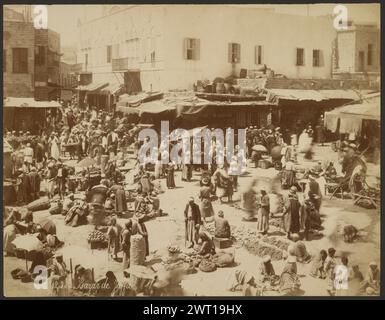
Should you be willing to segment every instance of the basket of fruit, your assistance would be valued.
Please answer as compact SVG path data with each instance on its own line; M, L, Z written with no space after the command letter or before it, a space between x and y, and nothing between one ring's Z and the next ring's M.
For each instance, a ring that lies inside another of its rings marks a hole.
M99 249L106 248L107 246L107 239L105 235L105 234L100 231L96 230L93 230L88 236L88 241L91 247L91 249Z

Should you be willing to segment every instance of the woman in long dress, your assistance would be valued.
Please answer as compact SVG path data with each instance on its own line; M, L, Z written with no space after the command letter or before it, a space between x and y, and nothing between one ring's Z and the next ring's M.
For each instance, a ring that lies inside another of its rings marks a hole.
M303 130L299 137L298 144L299 152L303 153L307 152L310 145L309 141L310 141L309 135L308 134L306 130Z
M257 227L257 231L260 233L265 234L268 232L269 226L269 218L270 210L269 197L266 192L265 190L261 190L260 204L260 208L258 209L258 213L257 220L258 218Z
M217 194L217 196L222 204L223 200L223 198L227 196L228 198L230 195L229 202L232 195L232 193L229 184L231 184L230 178L228 174L224 168L222 164L219 164L217 170L213 173L214 184L216 188ZM232 189L232 184L231 187Z
M204 220L208 219L212 219L214 215L214 210L211 201L211 191L210 182L208 178L204 178L202 182L203 185L200 190L200 194L199 197L201 201L201 207L200 205L201 214Z
M175 186L174 171L174 165L171 163L170 162L167 168L166 167L167 178L166 185L167 183L167 188L171 189L176 187Z
M293 295L300 287L300 283L299 278L297 274L297 270L296 257L294 256L289 256L281 274L279 288L280 292L285 295Z
M182 167L182 180L185 181L190 181L192 177L192 165L190 164L183 164Z
M57 160L60 158L60 151L58 145L59 140L58 139L56 135L53 135L51 139L51 147L50 151L51 153L51 157Z
M245 211L246 211L247 215L248 216L244 218L247 220L253 220L256 213L256 192L254 189L256 182L254 179L251 184L243 191L242 196L242 206Z
M119 224L117 224L116 218L112 218L110 227L109 227L107 232L108 238L108 250L112 257L112 258L117 259L117 255L120 250L120 242L121 228Z

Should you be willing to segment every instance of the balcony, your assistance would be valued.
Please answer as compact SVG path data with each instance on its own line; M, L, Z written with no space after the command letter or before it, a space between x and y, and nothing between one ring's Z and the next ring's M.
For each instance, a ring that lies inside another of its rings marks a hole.
M111 62L112 70L113 71L123 71L128 70L129 66L129 59L127 58L119 58L117 59L112 59L112 64Z

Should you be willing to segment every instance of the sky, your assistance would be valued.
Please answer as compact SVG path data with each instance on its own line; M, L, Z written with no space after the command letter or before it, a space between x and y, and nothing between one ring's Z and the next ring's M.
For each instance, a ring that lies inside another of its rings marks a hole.
M84 19L97 14L100 12L100 5L48 5L48 27L60 33L62 46L75 46L77 38L77 25L78 19ZM276 12L297 15L307 15L316 16L332 14L335 4L314 4L306 5L302 4L298 5L294 4L292 5L245 5L243 6L258 8L273 8ZM351 3L345 5L348 9L348 19L356 22L367 23L373 23L380 24L380 4L355 4ZM88 13L88 17L84 16Z

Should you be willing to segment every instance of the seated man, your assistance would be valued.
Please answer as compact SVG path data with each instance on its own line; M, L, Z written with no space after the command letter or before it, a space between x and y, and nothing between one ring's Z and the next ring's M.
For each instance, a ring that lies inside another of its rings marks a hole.
M218 214L218 215L215 219L215 234L214 234L216 238L225 238L229 239L231 236L231 229L228 220L225 220L223 211L219 211Z
M204 255L211 254L215 254L215 248L214 243L212 239L212 236L205 230L203 226L199 225L196 226L196 227L198 231L197 233L198 237L198 242L201 241L201 247L199 251L199 255L206 256Z

